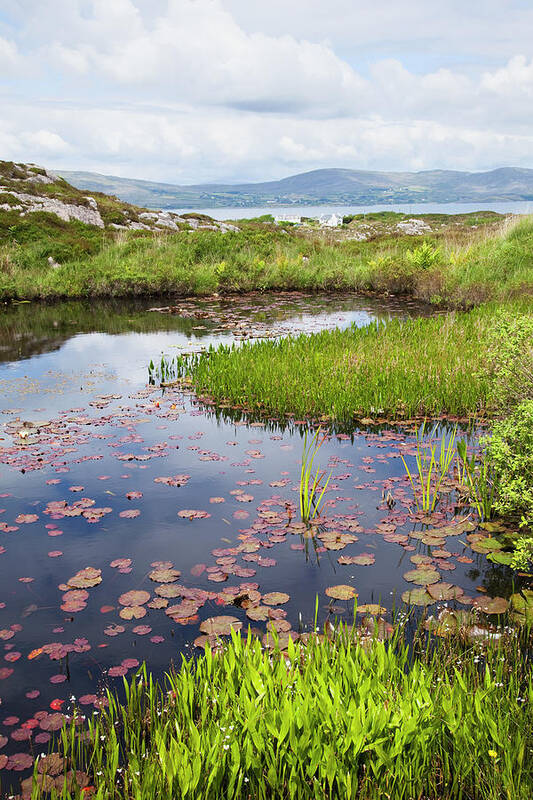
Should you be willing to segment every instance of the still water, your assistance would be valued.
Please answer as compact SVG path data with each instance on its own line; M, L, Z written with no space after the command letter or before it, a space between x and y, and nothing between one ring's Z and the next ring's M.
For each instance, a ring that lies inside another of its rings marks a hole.
M291 205L287 206L271 205L259 207L251 207L187 209L171 209L179 213L203 213L215 219L222 220L249 219L269 214L273 215L284 214L312 217L335 214L342 216L353 214L367 214L382 211L390 211L408 214L426 214L430 213L447 214L464 214L486 210L502 214L533 214L533 201L499 201L482 203L423 203L364 205L319 205L313 206Z
M457 517L451 490L430 520L417 513L400 455L414 463L414 428L378 427L330 434L319 453L320 466L332 473L322 525L310 534L298 520L298 488L304 425L283 425L275 420L248 422L201 407L193 395L146 386L149 359L238 338L368 324L371 320L428 313L423 307L345 296L322 297L292 294L220 300L180 301L172 314L149 311L149 302L73 302L50 305L7 305L0 315L0 746L7 755L46 748L50 735L75 702L90 711L98 707L105 686L118 686L144 659L157 676L192 652L203 619L230 614L261 634L280 621L296 633L312 628L317 597L320 625L329 617L351 618L354 603L330 599L325 589L342 584L354 587L360 604L379 603L389 612L414 585L403 577L423 562L458 589L467 607L479 585L496 595L509 575L469 548L469 523L448 527ZM262 598L247 612L236 599L251 592Z

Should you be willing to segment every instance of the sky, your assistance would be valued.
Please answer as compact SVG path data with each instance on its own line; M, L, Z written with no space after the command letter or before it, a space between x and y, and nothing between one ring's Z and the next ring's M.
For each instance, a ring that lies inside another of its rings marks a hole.
M484 170L504 166L533 167L533 0L332 0L43 0L0 0L0 159L37 163L53 169L88 170L110 175L183 184L270 180L317 168L334 167L357 169L412 171L430 169Z

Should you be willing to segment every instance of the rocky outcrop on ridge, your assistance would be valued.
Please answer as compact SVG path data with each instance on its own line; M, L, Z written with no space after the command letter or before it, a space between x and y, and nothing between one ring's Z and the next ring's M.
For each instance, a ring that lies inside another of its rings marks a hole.
M190 214L180 215L170 211L154 211L140 208L100 192L88 194L72 186L65 180L51 171L37 165L0 161L0 210L23 217L39 212L54 214L66 223L74 220L103 229L158 231L172 232L210 230L224 232L240 230L235 226L202 215Z

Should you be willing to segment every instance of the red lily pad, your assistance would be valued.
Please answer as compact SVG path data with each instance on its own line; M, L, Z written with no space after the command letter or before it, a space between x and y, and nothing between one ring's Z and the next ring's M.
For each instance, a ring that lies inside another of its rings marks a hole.
M472 604L477 609L482 611L487 614L502 614L506 612L509 606L509 601L502 597L495 597L481 596L475 598Z
M289 601L291 595L281 592L271 592L266 594L262 596L262 601L265 605L272 606L277 605L281 605Z
M205 519L211 516L208 512L200 510L188 509L184 509L178 512L178 516L182 518L191 520L200 519Z
M112 624L105 627L104 630L104 634L111 637L114 637L124 632L125 630L124 626L115 624Z
M27 753L15 753L10 756L7 763L6 768L9 770L18 771L22 771L30 768L33 764L33 758Z
M118 602L123 606L143 606L150 598L149 592L142 590L131 590L119 596Z

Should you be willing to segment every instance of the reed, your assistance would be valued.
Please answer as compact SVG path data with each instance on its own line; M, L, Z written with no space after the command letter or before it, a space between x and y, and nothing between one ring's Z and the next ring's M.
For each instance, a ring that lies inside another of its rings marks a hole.
M437 445L430 441L426 446L422 444L426 423L426 419L417 433L417 448L416 459L417 473L411 472L403 454L401 458L412 486L417 509L432 513L440 500L440 488L444 480L448 477L451 466L456 456L456 450L455 443L457 431L456 426L447 440L445 436L441 437L439 457L436 457Z
M466 441L460 441L457 445L457 451L460 462L458 473L460 482L467 488L469 501L475 508L480 519L484 521L490 520L494 512L494 505L498 490L498 483L496 474L486 452L475 453L468 457Z
M313 465L316 457L326 437L324 435L320 440L321 428L319 428L308 445L308 434L306 430L304 437L304 448L301 465L300 484L300 510L302 521L308 525L319 514L319 510L332 473L330 473L322 486L322 482L325 477L325 472L320 472L318 468L314 476L312 474Z

